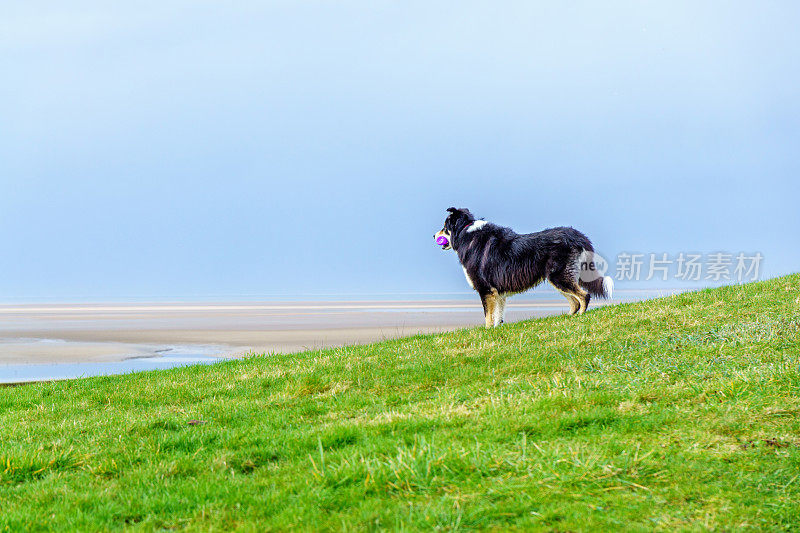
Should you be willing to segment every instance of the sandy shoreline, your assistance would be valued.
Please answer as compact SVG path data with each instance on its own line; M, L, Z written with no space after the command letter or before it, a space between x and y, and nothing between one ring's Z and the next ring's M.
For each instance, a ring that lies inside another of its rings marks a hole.
M180 346L185 350L195 346L201 353L232 357L251 352L291 352L307 349L371 342L419 333L437 332L483 324L480 302L457 301L393 302L306 302L234 304L62 304L0 305L0 365L122 361L129 358L154 356ZM509 321L564 312L567 306L558 301L539 300L510 302L507 317Z

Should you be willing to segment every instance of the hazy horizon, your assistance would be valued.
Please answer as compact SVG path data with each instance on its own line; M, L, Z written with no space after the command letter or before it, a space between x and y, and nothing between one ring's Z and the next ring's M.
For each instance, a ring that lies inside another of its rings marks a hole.
M275 303L295 303L378 302L390 302L462 301L466 300L473 301L480 307L480 301L472 289L468 288L460 291L442 292L353 292L337 293L331 292L280 294L210 294L190 296L160 295L123 295L89 298L81 295L65 296L58 298L47 296L36 297L32 296L0 300L0 307L40 305L93 305L116 304L124 305L149 304L160 305L167 304L208 305ZM700 284L690 285L678 285L655 287L615 287L613 300L636 300L663 296L708 288L718 287L723 284ZM563 298L549 283L544 282L538 286L526 292L514 295L512 302L544 300L562 302Z

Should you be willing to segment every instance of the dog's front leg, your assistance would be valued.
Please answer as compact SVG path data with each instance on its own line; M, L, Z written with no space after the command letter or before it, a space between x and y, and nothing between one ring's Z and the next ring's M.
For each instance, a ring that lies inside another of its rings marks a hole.
M495 314L494 319L494 326L497 327L501 325L504 321L506 302L506 295L502 294L498 294L497 298L497 302Z
M481 298L484 310L485 318L485 327L490 328L497 325L495 318L499 310L498 307L498 296L496 291L492 290L491 292L481 295Z

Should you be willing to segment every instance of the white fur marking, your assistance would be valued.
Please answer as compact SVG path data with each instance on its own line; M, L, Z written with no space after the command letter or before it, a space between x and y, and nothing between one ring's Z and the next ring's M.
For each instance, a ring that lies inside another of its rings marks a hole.
M473 290L474 288L474 287L473 283L470 278L465 268L463 267L462 267L465 277L469 285Z
M466 230L467 233L470 233L479 230L488 223L486 222L488 221L481 220L477 220L472 223Z

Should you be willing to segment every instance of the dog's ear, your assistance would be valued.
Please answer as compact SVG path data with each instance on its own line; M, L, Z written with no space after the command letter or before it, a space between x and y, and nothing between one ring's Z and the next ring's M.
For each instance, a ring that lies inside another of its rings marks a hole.
M460 216L472 216L471 212L466 208L461 208L451 207L446 210L452 214L456 214Z
M446 210L451 213L455 218L460 219L474 220L475 218L468 208L459 208L451 207Z

